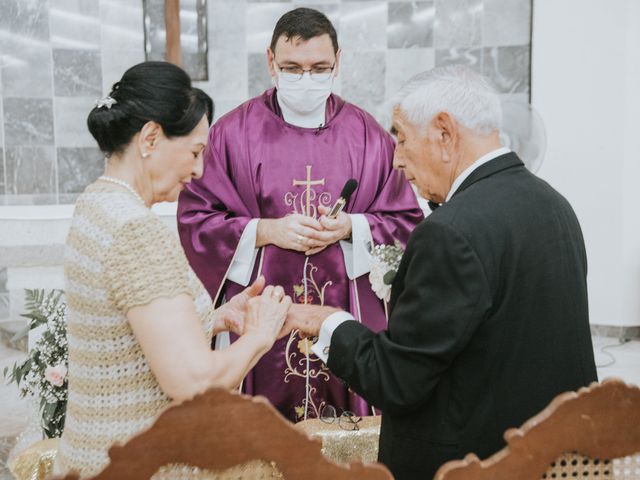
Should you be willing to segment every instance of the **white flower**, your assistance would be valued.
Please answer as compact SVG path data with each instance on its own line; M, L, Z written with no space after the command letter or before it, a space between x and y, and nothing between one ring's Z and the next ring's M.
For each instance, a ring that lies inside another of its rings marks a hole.
M384 276L389 269L388 265L375 259L372 262L369 278L372 288L377 297L384 300L387 302L390 300L391 286L384 283Z
M45 370L45 379L50 383L55 386L59 387L63 385L67 374L67 369L65 365L60 364L54 367L48 365Z
M389 302L391 293L391 280L386 280L390 283L385 282L385 276L391 273L394 274L397 272L400 261L402 257L403 250L398 241L393 245L378 245L374 246L371 252L370 263L371 268L369 278L373 290L380 299Z

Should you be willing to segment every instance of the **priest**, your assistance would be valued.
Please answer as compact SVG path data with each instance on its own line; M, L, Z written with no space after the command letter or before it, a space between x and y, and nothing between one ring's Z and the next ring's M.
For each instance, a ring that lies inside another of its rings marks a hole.
M409 183L392 168L394 141L371 115L330 92L339 70L340 53L335 29L325 15L311 8L298 8L285 14L277 23L267 55L268 67L276 86L225 115L211 128L202 179L192 181L180 197L178 213L180 239L192 266L216 303L232 297L260 274L271 284L282 285L296 303L332 306L351 311L375 332L386 328L385 305L372 290L368 280L369 264L368 253L374 244L405 244L411 231L424 218ZM358 415L372 414L371 406L348 390L310 350L311 342L294 332L274 345L242 383L244 393L265 395L283 415L293 421L321 417L323 412L351 411ZM358 185L341 214L328 215L347 181L354 178ZM216 338L216 348L224 348L225 338Z

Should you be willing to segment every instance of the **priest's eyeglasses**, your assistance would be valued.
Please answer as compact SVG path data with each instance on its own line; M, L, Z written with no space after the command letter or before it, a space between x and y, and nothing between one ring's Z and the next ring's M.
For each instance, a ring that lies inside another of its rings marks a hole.
M332 73L335 68L335 64L330 67L314 67L310 69L304 69L298 66L286 66L282 67L274 61L274 63L280 72L283 78L288 81L293 82L301 80L305 72L308 72L311 79L318 82L323 82L328 81L331 77Z
M349 431L358 431L359 429L358 423L363 419L350 411L343 411L339 417L334 406L326 405L320 410L320 415L319 417L321 421L328 424L332 424L337 421L340 428Z

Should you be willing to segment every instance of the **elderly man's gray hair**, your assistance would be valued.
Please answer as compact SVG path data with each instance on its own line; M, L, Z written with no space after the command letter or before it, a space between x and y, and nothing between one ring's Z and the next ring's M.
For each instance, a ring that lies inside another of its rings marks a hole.
M451 65L437 68L418 74L410 79L402 88L393 100L394 106L399 106L409 120L417 126L426 127L436 114L443 112L447 112L453 116L457 122L476 133L484 135L500 129L502 116L500 101L495 89L490 85L486 78L476 73L468 67L461 65Z

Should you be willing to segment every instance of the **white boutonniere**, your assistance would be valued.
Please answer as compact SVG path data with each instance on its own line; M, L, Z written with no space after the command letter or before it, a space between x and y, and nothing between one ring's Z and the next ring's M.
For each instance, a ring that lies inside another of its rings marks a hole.
M369 278L373 290L379 298L387 302L390 300L391 286L395 278L403 253L403 248L397 240L394 245L377 245L373 247L370 253L371 268Z

